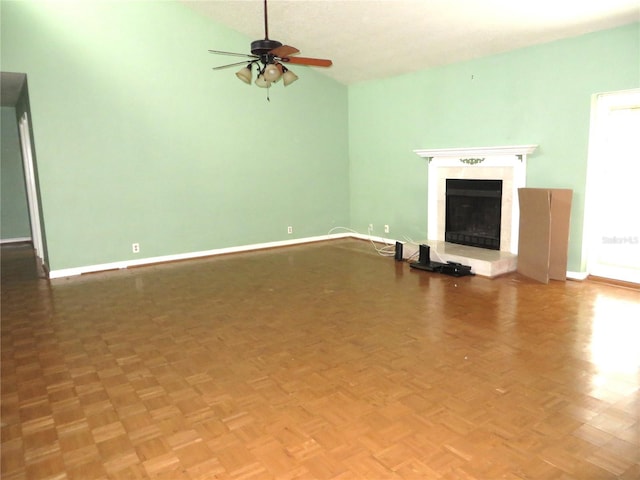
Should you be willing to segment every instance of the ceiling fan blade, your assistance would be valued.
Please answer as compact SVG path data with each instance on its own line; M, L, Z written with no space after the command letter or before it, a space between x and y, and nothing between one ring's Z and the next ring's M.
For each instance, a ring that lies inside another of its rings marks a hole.
M227 68L240 65L246 65L254 62L247 61L243 61L241 62L233 63L211 68L214 70L218 70Z
M276 48L270 51L269 53L275 55L273 56L282 57L287 57L294 54L299 53L299 51L297 48L287 45L283 45L281 46Z
M256 55L250 54L245 54L230 52L221 51L213 50L207 50L211 53L231 56L244 57L256 59L260 58Z
M328 67L332 65L332 61L327 59L323 59L304 57L285 57L280 59L282 61L286 63L305 65L311 66Z

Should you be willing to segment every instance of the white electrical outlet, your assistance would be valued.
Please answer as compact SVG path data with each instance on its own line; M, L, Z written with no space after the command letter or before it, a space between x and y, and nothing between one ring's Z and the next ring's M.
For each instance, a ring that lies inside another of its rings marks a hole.
M373 224L370 223L368 227L369 232L370 231L373 231Z
M389 231L389 225L384 225L384 231L385 233L389 233L390 229Z
M287 230L288 234L292 234L293 232L293 228L292 226L288 226Z
M138 243L133 243L132 246L132 252L135 253L139 253L140 251L140 244Z

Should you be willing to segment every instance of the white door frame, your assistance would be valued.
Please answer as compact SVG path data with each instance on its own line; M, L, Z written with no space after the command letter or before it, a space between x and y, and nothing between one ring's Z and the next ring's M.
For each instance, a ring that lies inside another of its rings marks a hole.
M19 130L24 170L27 197L32 238L34 248L36 256L43 262L44 260L44 253L40 214L34 164L32 152L29 119L27 112L24 112L19 121Z

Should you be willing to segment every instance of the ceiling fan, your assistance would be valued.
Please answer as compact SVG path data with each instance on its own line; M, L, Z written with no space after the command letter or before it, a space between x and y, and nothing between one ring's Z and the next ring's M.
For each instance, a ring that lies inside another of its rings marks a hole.
M258 87L267 88L282 78L285 87L298 79L297 75L287 68L284 64L293 64L322 67L329 67L333 64L331 60L326 59L292 56L300 52L297 48L283 44L276 40L269 39L268 30L267 0L264 0L264 18L265 38L251 42L251 54L245 54L213 50L209 50L210 53L224 55L247 58L248 60L215 67L212 69L217 70L245 64L247 65L236 73L237 78L250 85L252 78L252 69L255 64L258 74L255 83Z

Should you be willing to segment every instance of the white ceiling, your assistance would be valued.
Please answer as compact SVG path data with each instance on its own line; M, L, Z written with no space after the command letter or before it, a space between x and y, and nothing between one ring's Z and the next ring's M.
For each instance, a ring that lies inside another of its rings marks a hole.
M333 67L318 70L344 84L387 77L484 56L640 21L640 0L268 0L269 37L301 49L300 55L333 59ZM263 0L180 0L185 4L203 14L246 35L252 40L264 38ZM0 78L2 106L14 106L25 75L5 73ZM239 58L211 55L211 66L235 62ZM211 49L228 50L231 45L209 45Z
M640 20L640 0L268 0L269 38L299 48L301 56L332 58L334 65L327 69L317 68L327 75L344 84L388 77L441 65L454 63L622 25ZM189 7L255 40L264 38L263 0L181 0ZM211 65L216 66L239 61L239 58L211 55ZM207 48L228 51L231 45L217 44ZM248 43L246 51L238 53L250 53Z

